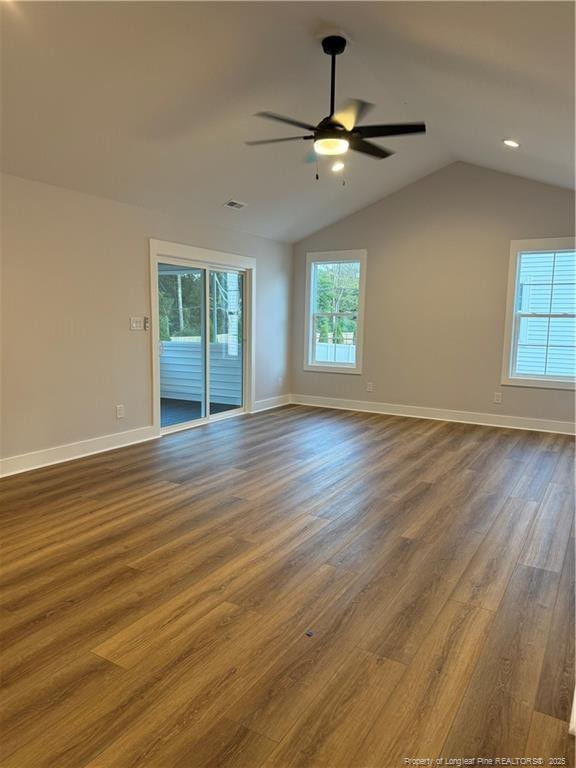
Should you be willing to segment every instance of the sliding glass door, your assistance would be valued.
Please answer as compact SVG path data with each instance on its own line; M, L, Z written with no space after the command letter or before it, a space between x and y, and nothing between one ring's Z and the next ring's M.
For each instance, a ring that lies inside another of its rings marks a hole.
M205 418L207 414L205 344L205 278L205 270L201 269L161 263L158 267L159 328L160 334L159 352L160 358L160 407L161 427L168 427Z
M209 373L209 409L211 414L242 408L243 400L243 274L237 271L210 270L209 276L210 328Z
M240 270L212 269L208 266L187 266L168 260L158 263L157 273L158 291L159 371L160 427L168 432L228 412L242 410L244 405L244 274Z

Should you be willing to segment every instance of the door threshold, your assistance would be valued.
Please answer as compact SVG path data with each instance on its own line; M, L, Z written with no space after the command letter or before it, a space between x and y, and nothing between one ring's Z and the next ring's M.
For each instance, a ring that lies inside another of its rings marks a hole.
M245 414L247 412L245 408L238 408L232 409L211 415L208 421L208 423L219 421L236 416Z
M160 436L163 436L186 430L195 428L238 416L244 415L249 412L243 408L224 412L192 421L179 424L166 426L160 429Z

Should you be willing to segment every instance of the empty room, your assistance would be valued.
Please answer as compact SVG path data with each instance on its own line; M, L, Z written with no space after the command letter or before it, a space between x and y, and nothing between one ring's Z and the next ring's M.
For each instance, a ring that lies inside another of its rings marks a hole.
M574 451L576 358L575 137L575 5L571 2L356 2L0 1L1 130L0 763L1 768L386 768L420 766L575 766L574 588Z

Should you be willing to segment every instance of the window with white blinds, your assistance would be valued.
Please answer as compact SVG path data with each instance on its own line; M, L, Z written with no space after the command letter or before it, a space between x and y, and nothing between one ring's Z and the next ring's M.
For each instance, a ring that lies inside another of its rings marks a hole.
M509 297L508 320L508 353L505 357L504 383L534 386L573 387L576 373L576 253L573 247L559 247L567 243L563 238L554 249L555 240L537 242L531 247L512 248L511 280L514 290Z

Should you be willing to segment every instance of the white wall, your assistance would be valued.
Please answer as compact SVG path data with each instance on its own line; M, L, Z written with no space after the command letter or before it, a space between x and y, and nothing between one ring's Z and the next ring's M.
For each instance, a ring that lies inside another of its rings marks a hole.
M292 262L290 245L211 226L201 221L179 218L11 176L2 176L2 427L1 456L8 457L150 425L152 421L151 382L151 333L129 331L129 316L150 315L149 256L148 241L151 237L254 257L257 261L256 354L256 400L289 393L287 328L289 321ZM126 418L116 420L115 404L125 404Z
M296 394L572 422L574 415L574 392L500 386L510 240L568 236L574 233L574 198L569 191L463 163L455 163L422 179L375 204L311 236L295 246L292 378L292 392ZM331 250L367 249L368 254L363 376L303 371L305 260L306 252ZM503 404L492 403L495 390L503 390ZM375 382L376 392L366 393L366 382Z

